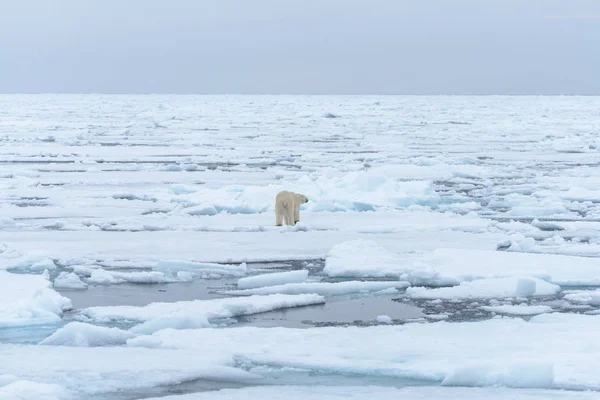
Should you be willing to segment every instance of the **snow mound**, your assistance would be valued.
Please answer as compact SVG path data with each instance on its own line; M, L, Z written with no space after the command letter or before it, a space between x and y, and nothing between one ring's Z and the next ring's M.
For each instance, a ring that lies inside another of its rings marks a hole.
M50 323L59 321L64 311L72 307L71 301L54 290L46 275L35 275L15 274L0 270L0 328L5 327L33 325Z
M509 305L487 306L482 306L481 309L486 311L493 312L499 314L505 315L520 316L529 316L552 312L554 310L549 306L540 305L536 306L529 306L521 304L522 305Z
M315 294L295 295L275 294L267 296L252 296L245 298L230 298L207 300L183 301L171 303L152 303L144 307L124 306L91 307L83 310L82 314L94 319L107 320L130 320L149 323L137 329L143 332L167 327L166 323L172 323L176 326L181 326L183 318L187 315L195 324L201 324L204 318L209 321L213 319L228 318L245 315L261 313L279 309L297 307L324 303L325 299L321 296ZM168 315L176 315L170 319Z
M356 293L376 292L392 288L397 289L404 289L411 285L408 282L400 281L368 282L356 281L330 283L324 282L312 282L294 283L272 286L263 287L252 289L226 291L225 294L242 296L259 295L283 294L296 295L312 293L327 296L343 295L347 294Z
M252 289L267 286L271 286L292 283L300 283L305 282L308 276L309 272L308 270L299 270L295 271L291 271L285 272L265 274L249 277L239 279L237 285L238 289Z
M116 328L102 327L80 322L72 322L59 329L50 336L40 342L40 345L71 346L72 347L88 347L105 346L124 345L128 339L135 338L136 334Z
M553 364L548 363L521 362L502 365L479 364L477 363L463 366L456 368L448 374L442 382L442 386L503 386L517 388L552 388L554 381L554 371Z
M55 278L53 286L56 288L71 289L86 289L88 285L80 279L78 275L72 272L71 273L67 272L62 272Z
M511 277L507 278L495 278L481 279L469 282L462 282L459 286L430 289L425 287L410 287L405 291L410 297L418 299L448 299L471 298L493 298L514 297L549 296L557 294L560 290L560 286L535 278L522 278ZM526 293L522 290L523 282L528 282L527 289L534 289Z

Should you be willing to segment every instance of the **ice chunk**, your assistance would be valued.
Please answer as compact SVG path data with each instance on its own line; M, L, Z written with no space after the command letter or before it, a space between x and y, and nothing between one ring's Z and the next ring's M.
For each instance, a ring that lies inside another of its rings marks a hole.
M515 292L515 295L519 297L529 297L535 295L536 291L536 281L532 279L523 278L518 280Z
M292 283L298 283L305 282L308 276L309 272L308 270L296 270L298 271L293 271L274 273L265 274L249 277L239 279L237 285L238 289L252 289L267 286L271 286Z
M564 299L570 302L578 304L582 304L596 306L600 306L600 289L596 289L594 290L589 290L573 291L565 295Z
M192 276L194 275L189 272L185 271L178 271L177 274L177 279L183 282L188 282L193 281L194 277Z
M214 206L210 205L206 206L201 205L199 206L187 207L184 212L190 215L216 215L218 212L216 208Z
M72 322L59 329L50 336L40 342L40 345L55 345L60 346L83 347L108 346L121 345L125 344L127 340L136 336L136 334L116 328L102 327L80 322Z
M86 289L88 285L80 279L78 275L74 273L62 272L55 278L53 286L56 288L71 289Z
M186 261L170 260L161 260L156 267L157 269L170 271L177 270L192 270L201 273L215 274L233 276L243 276L247 274L247 267L245 263L238 265L210 263L203 263Z
M107 271L103 269L97 269L92 271L90 278L88 279L88 283L92 283L96 284L107 285L123 282L123 281L117 279L111 274Z
M552 312L554 310L549 306L542 305L532 306L522 305L509 305L487 306L482 306L481 309L487 311L505 315L524 316L528 316L535 315Z
M481 279L469 282L462 282L459 286L430 289L423 287L411 287L406 290L407 294L412 298L427 299L448 299L471 298L494 298L513 297L538 296L549 296L557 294L560 290L560 286L535 278L514 278L495 278ZM530 281L534 284L525 287L528 289L534 288L533 292L524 292L522 282Z
M376 318L377 322L383 324L390 324L392 323L392 319L389 316L385 315L378 315Z
M198 323L203 316L207 320L255 314L279 309L318 304L323 304L326 300L321 296L314 294L297 295L275 294L267 296L252 296L245 298L228 298L208 300L183 301L171 303L152 303L144 307L124 306L91 307L83 310L83 314L92 318L117 320L124 319L143 322L150 321L154 322L139 329L144 330L151 330L158 326L164 326L165 322L170 320L164 316L171 314L177 315L170 321L176 324L181 324L182 318L187 315Z
M15 274L0 270L0 328L4 327L43 324L59 321L64 311L72 307L71 301L67 298L62 296L51 288L51 283L44 276L36 275Z
M549 363L531 362L516 362L503 365L492 364L471 364L458 367L448 374L442 382L442 386L504 386L516 388L552 388L554 381L554 371L553 364Z
M134 283L168 283L180 280L171 277L167 277L162 271L136 271L132 272L110 271L102 269L95 269L91 271L91 275L87 282L91 283L107 285L127 282Z
M404 289L411 285L404 281L365 282L359 281L342 282L331 283L325 282L314 282L292 283L280 285L263 287L252 289L225 291L226 294L242 296L259 295L268 295L280 293L294 295L313 293L326 296L331 296L365 292L375 292L385 290L391 288L397 288Z
M168 328L177 329L192 329L205 328L211 326L205 314L193 315L180 310L167 315L157 317L149 320L130 329L131 332L143 334L151 334L159 330Z

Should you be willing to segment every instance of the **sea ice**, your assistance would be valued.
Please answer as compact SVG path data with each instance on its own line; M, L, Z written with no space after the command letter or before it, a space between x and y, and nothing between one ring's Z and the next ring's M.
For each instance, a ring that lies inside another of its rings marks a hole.
M288 308L318 304L323 304L325 301L323 297L315 294L293 295L279 294L264 296L253 296L241 298L228 298L208 300L182 301L170 303L152 303L144 307L124 306L91 307L82 310L82 314L94 319L127 320L139 321L148 323L137 329L144 331L152 330L156 327L167 327L166 323L181 321L186 315L194 321L203 321L202 317L208 320L255 314L284 308ZM170 315L174 315L171 319Z
M381 386L298 386L277 385L273 386L260 386L235 389L224 389L220 390L152 398L146 400L243 400L261 398L272 400L341 400L362 400L366 399L389 400L447 400L451 399L472 400L512 400L516 399L523 400L596 400L597 392L564 391L535 389L487 388L432 387L406 387L400 388Z
M420 299L453 299L476 298L496 298L513 297L536 296L549 296L557 294L560 290L560 286L535 278L514 278L496 278L480 279L468 282L461 282L458 286L438 288L412 287L407 288L406 292L410 297ZM533 291L526 293L522 292L522 283L525 279L529 282L533 282Z
M88 285L80 279L78 275L72 272L71 273L62 271L55 279L53 285L55 288L70 289L86 289Z
M379 323L386 324L390 324L392 323L392 319L389 316L385 315L379 315L376 317L376 321Z
M378 292L392 288L401 289L407 288L410 284L404 281L363 282L361 281L347 281L345 282L337 282L333 283L325 282L314 282L290 283L281 285L261 287L253 289L237 290L226 291L225 294L240 296L282 294L297 295L313 293L325 296L332 296L356 293Z
M552 307L543 305L531 306L520 304L522 305L508 305L486 306L482 306L481 309L487 311L505 315L522 316L526 316L537 315L545 313L550 313L553 311Z
M300 329L278 328L250 328L244 327L223 329L161 330L152 335L163 342L159 345L155 340L151 346L156 347L204 351L207 358L214 354L227 358L241 360L247 365L264 365L281 368L299 368L309 371L327 371L331 373L385 376L392 378L404 378L419 379L425 382L441 382L447 379L446 384L482 385L520 387L538 387L561 389L597 390L600 386L600 377L587 365L594 362L599 347L594 340L600 321L597 316L555 313L533 316L528 322L519 318L504 317L482 321L453 323L436 322L395 325L377 325L369 327L335 327Z
M15 274L0 270L0 328L5 327L44 324L59 321L64 311L72 307L71 301L54 290L50 281L42 275L35 275Z
M56 331L50 336L41 341L40 345L68 346L75 347L84 347L107 346L121 345L125 344L127 340L136 336L135 334L121 329L98 326L80 322L71 322Z
M252 289L267 286L271 286L292 283L300 283L305 282L308 276L309 272L308 270L299 270L295 271L291 271L265 274L242 278L239 279L237 285L238 289Z

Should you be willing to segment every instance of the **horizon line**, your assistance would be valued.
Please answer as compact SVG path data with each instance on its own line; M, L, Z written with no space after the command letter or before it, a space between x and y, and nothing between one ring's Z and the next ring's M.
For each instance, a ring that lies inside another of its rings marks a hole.
M218 93L212 93L192 92L188 93L166 92L0 92L0 95L104 95L127 96L160 95L191 96L510 96L514 97L521 96L569 96L573 97L578 96L584 96L591 97L600 96L600 92L595 94L567 93L475 93L383 93L379 94L369 93L271 93L237 93L233 92L229 93L224 92Z

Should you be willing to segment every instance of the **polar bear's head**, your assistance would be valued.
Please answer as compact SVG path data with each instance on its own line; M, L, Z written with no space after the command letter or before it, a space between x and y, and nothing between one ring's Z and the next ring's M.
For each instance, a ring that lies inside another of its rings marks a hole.
M305 195L301 194L297 194L297 196L299 200L300 203L306 203L308 202L308 198Z

